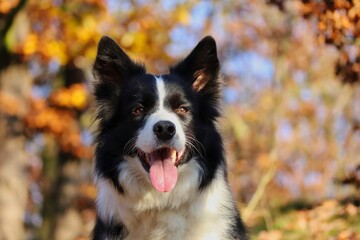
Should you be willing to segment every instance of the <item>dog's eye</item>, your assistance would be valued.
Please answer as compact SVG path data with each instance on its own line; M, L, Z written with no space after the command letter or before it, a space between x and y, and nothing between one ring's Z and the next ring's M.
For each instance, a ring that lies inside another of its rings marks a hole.
M175 113L183 115L187 113L189 109L187 109L189 108L185 106L181 106L175 109Z
M134 108L132 112L133 115L135 116L139 116L143 114L145 110L144 109L142 106L138 106Z

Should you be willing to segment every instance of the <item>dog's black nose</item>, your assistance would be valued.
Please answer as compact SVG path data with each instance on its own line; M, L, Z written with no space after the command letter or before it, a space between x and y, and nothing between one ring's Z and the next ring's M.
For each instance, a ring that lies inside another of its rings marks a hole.
M158 138L159 139L164 141L169 140L174 136L176 132L176 128L174 124L172 122L168 121L159 121L153 126L153 130L155 134Z

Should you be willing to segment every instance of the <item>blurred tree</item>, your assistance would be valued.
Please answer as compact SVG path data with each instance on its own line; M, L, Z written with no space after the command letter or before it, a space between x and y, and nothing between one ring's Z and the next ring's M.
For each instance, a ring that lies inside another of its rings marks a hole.
M318 1L314 0L302 0L299 9L305 19L310 19L315 21L318 38L318 43L322 44L324 43L335 46L341 53L336 65L336 73L344 83L354 83L359 81L360 77L360 52L357 47L360 35L360 1L356 0L352 1L344 0ZM286 0L268 0L268 3L278 6L280 10L285 11Z
M358 88L360 80L360 52L359 48L360 40L360 0L351 1L345 0L319 1L312 0L302 0L299 4L299 11L306 20L314 22L317 39L317 45L325 45L334 46L339 52L334 71L344 85L344 90L339 97L339 103L336 110L339 111L339 107L344 108L357 96L352 93ZM358 174L360 164L355 166L353 170L342 176L339 182L347 184L352 184L358 188L360 185ZM359 130L359 118L354 113L350 120L351 127L347 134L345 148L348 148L349 141ZM267 2L276 5L280 10L284 11L288 10L286 7L286 1L280 0L271 0Z
M9 31L16 26L14 34L19 40L27 34L28 28L26 15L20 11L25 7L26 0L9 2L7 7L6 3L0 3L0 107L0 206L0 239L18 240L24 238L24 226L23 222L27 200L27 182L28 172L27 155L25 151L25 146L26 140L23 134L24 128L21 118L26 112L25 102L27 101L31 90L31 85L32 79L27 70L27 66L21 60L21 56L14 54L10 51L6 41Z
M201 4L210 13L204 25L213 31L219 43L228 85L225 89L225 94L229 92L229 101L235 104L225 112L226 118L222 125L228 142L231 171L230 178L236 193L243 202L250 202L248 207L253 208L253 199L264 212L267 223L271 226L271 216L268 210L269 204L275 206L298 198L316 200L331 196L343 196L350 193L349 188L340 187L334 184L334 179L347 171L359 158L359 152L354 146L359 143L358 136L347 137L348 130L358 117L358 107L354 107L360 96L351 94L357 87L351 90L348 85L341 85L342 75L336 76L337 61L341 55L341 51L334 45L328 45L320 41L318 25L314 19L303 19L304 4L300 1L267 1L273 4L260 1L241 1L215 2L211 5ZM344 48L356 49L357 39L345 34L356 42L345 40L350 45ZM246 209L246 217L253 210ZM314 1L321 5L323 1ZM314 11L318 8L308 8Z

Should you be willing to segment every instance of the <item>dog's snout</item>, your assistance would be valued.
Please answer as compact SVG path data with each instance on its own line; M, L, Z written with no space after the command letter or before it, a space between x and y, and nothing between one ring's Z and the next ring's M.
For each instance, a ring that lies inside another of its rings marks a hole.
M176 132L176 128L174 124L172 122L168 121L158 121L153 127L153 131L158 138L159 139L164 141L169 140L174 136Z

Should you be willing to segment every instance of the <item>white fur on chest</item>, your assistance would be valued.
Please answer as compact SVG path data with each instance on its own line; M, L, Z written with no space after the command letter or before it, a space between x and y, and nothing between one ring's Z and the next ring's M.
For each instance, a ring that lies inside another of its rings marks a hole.
M129 233L126 238L128 240L135 240L139 239L150 240L168 240L226 239L226 233L231 225L231 220L232 212L227 209L232 209L233 203L232 197L224 178L223 169L219 169L214 180L209 187L202 191L198 190L199 179L201 172L200 168L194 159L186 164L179 166L179 176L178 181L175 187L171 192L165 193L159 192L152 187L147 177L147 174L137 158L128 158L120 167L122 170L119 179L120 183L123 187L125 192L124 196L118 194L110 182L101 178L97 179L97 183L99 192L97 200L97 206L100 218L104 221L116 220L124 224Z

